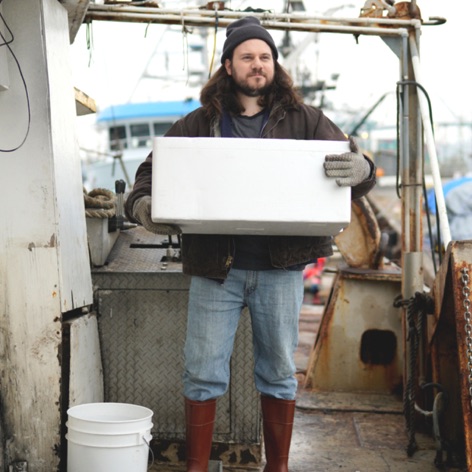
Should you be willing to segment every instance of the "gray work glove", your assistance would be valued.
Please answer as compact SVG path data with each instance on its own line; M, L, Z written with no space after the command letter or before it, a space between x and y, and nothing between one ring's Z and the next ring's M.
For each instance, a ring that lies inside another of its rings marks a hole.
M340 186L355 186L359 184L369 177L371 170L370 165L359 150L356 141L351 135L349 138L350 151L342 154L326 155L324 164L325 172L328 177L336 178L336 183Z
M178 225L163 223L156 223L151 220L151 196L147 195L138 199L133 206L133 216L144 228L153 233L160 235L175 235L183 233Z

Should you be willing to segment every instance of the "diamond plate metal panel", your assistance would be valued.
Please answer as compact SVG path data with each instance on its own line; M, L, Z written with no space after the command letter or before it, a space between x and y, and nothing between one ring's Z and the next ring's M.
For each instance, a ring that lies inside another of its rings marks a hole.
M183 350L186 328L188 292L168 290L98 290L99 325L106 401L134 403L146 406L154 411L154 426L154 437L184 439L185 427L181 375L183 371ZM249 442L258 442L260 437L259 412L259 399L253 384L252 332L248 313L243 311L231 363L232 377L228 393L218 401L217 420L215 426L215 440Z
M183 415L180 374L183 366L180 348L185 334L185 314L187 302L185 292L167 291L123 290L99 290L99 321L102 352L106 401L132 403L146 406L154 411L154 431L166 433L183 433Z
M92 272L98 318L104 377L105 401L139 404L152 409L154 413L153 437L157 439L184 440L185 436L184 402L182 392L183 350L186 328L189 278L182 274L180 264L174 263L167 265L160 262L155 250L131 248L134 240L143 240L142 231L121 235L110 256L108 265ZM218 402L214 440L220 442L247 444L259 444L261 433L259 396L254 386L253 369L252 332L249 312L243 310L231 362L231 380L229 390ZM138 260L131 261L138 254Z

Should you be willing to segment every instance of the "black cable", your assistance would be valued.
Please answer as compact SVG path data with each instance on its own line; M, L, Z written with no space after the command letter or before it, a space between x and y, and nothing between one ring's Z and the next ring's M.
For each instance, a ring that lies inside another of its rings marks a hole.
M432 236L432 230L430 213L429 208L429 203L428 203L426 187L424 180L423 181L423 197L425 202L426 212L426 216L428 228L428 232L431 250L432 254L432 259L434 272L436 275L437 271L436 260L434 250L434 242ZM436 206L436 215L437 213L437 204ZM439 231L439 225L437 225L438 229Z
M433 118L431 101L429 95L424 87L418 82L411 80L406 80L397 82L397 164L396 185L396 189L398 198L401 198L399 192L400 185L399 184L400 160L399 126L400 116L400 85L414 85L422 91L426 98L428 103L429 115L431 126L434 123ZM431 247L434 272L437 273L436 261L434 253L434 247L430 215L429 205L427 197L426 186L424 174L424 158L421 166L423 166L422 173L422 183L428 227L428 233ZM441 248L441 240L439 227L440 225L439 216L436 204L436 219L438 239L438 247ZM442 259L442 255L440 250L438 252L439 262L441 265ZM433 136L434 134L434 127L433 129Z
M11 38L8 42L0 30L0 36L3 42L0 46L4 46L7 47L16 64L24 87L27 103L28 116L27 129L24 137L19 145L9 149L0 148L0 152L13 152L21 148L24 144L29 134L31 123L31 111L29 95L28 89L24 75L19 62L10 45L14 40L14 35L2 14L0 12L0 18L4 24ZM0 0L0 4L4 1Z
M12 43L14 39L13 34L11 30L5 20L2 14L0 12L0 17L2 20L7 30L11 37L12 38L8 41L2 36L2 38L4 41L0 46L4 46L8 45ZM0 5L3 1L4 0L0 0ZM1 30L0 33L1 35Z
M397 151L396 168L396 189L397 197L401 200L399 178L400 180L400 166L401 168L400 159L400 100L400 88L397 82L396 94L397 102L397 109L396 132L396 147Z

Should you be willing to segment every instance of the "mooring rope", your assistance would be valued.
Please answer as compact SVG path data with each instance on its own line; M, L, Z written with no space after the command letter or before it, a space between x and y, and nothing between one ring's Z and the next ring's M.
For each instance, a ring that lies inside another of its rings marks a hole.
M407 340L410 346L409 355L409 377L407 381L404 398L404 413L407 424L408 439L407 454L411 457L417 449L415 433L415 407L416 393L415 389L417 377L417 363L420 334L418 330L419 318L420 313L416 309L414 302L414 297L408 301L407 312L407 323L408 329Z
M94 189L89 192L88 193L85 188L83 189L84 195L85 213L86 217L93 218L109 218L115 216L115 212L116 206L115 207L116 196L113 192L107 189L100 188Z
M415 409L418 363L418 354L420 342L423 336L425 315L434 311L434 300L428 295L417 291L414 296L406 300L396 300L393 305L397 307L407 306L407 341L410 348L408 351L408 360L409 369L403 396L403 412L405 417L408 436L407 454L410 458L418 448L415 435Z

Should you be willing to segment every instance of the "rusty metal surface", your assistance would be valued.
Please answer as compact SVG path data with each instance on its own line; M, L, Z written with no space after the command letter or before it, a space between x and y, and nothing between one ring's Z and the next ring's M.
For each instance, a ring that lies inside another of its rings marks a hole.
M435 313L428 325L428 339L430 346L433 381L439 384L448 396L448 400L442 426L442 436L454 454L465 454L468 467L472 471L472 412L468 378L471 372L468 363L464 311L464 299L461 269L465 267L472 271L472 241L452 241L448 247L447 252L436 278L433 292L435 303Z
M342 273L344 278L364 280L393 281L400 281L402 276L402 269L394 263L387 260L384 263L381 269L375 270L369 269L348 267L341 264L339 270Z
M421 20L421 14L419 9L414 1L404 2L397 2L391 5L383 0L367 0L361 11L361 16L374 18L385 17L401 19L417 19Z
M305 387L320 391L335 391L391 393L399 389L402 383L402 373L403 355L401 347L402 331L400 311L393 306L393 301L400 292L400 279L397 275L388 274L382 278L366 277L358 274L353 277L340 270L333 283L333 288L323 316L307 370Z
M367 199L365 197L355 200L351 204L351 222L345 229L334 238L336 244L348 265L352 267L358 267L376 269L381 265L382 257L380 250L380 230L374 212Z
M472 393L468 379L472 374L472 367L469 363L467 351L465 321L464 314L465 310L463 290L463 285L461 281L461 268L468 268L470 273L472 270L472 241L456 241L452 243L452 263L451 265L456 325L457 333L457 344L459 363L461 390L461 401L463 413L464 434L465 439L467 463L470 471L472 468L472 408L471 404L472 400Z
M112 21L135 22L166 24L174 24L184 26L193 26L212 27L216 24L223 29L236 19L249 15L259 17L267 29L282 30L324 32L351 34L360 34L386 36L401 36L405 34L407 28L415 28L420 24L419 20L380 18L348 18L350 19L292 14L288 13L276 13L272 10L262 12L246 12L227 10L221 10L217 12L203 9L170 9L137 7L125 5L110 5L90 4L83 22L98 21Z

